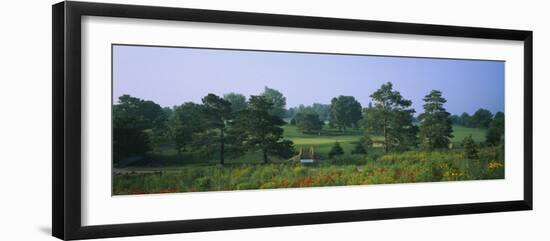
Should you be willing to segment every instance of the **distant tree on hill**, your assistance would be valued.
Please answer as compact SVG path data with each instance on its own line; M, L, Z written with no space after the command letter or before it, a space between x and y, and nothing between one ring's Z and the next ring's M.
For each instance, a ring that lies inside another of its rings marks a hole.
M457 115L451 115L451 118L450 116L452 124L456 125L460 125L460 117Z
M246 109L247 105L247 101L245 96L244 95L231 92L232 93L225 94L223 98L225 100L231 103L231 108L233 113L235 113L243 110Z
M374 134L381 134L384 138L384 148L385 152L395 149L403 150L417 145L417 136L418 128L412 122L414 109L410 108L412 102L403 98L399 92L394 90L391 82L384 84L376 91L372 94L373 104L364 110L364 119L362 122L367 129L367 133Z
M467 127L472 127L474 125L472 119L472 118L468 113L464 112L460 115L460 119L459 124L460 125Z
M305 112L312 113L312 112L317 114L322 122L328 121L329 120L330 112L330 105L317 103L314 103L310 106L300 105L296 107L289 108L287 111L287 117L293 118L296 114Z
M489 126L489 128L486 135L486 140L488 144L494 146L498 145L503 142L504 137L504 133L505 123L504 113L500 112L497 112L494 117Z
M346 128L353 128L357 127L358 122L361 118L362 113L361 112L362 108L359 102L352 96L340 96L332 99L331 102L330 120L333 125L337 127L345 133Z
M313 103L313 104L311 107L314 112L318 114L319 118L322 122L329 120L330 112L330 105L317 103Z
M292 142L288 140L283 140L283 130L281 127L285 122L279 117L269 113L273 108L273 103L264 96L251 96L249 100L249 104L247 108L239 113L231 129L231 135L247 150L261 150L264 164L269 161L268 155L274 155L284 157L290 157L294 151Z
M335 157L336 156L345 154L343 149L340 145L339 142L335 142L333 146L331 148L329 152L329 158Z
M277 90L269 88L266 86L264 89L263 93L260 95L262 96L268 101L272 103L272 106L270 110L269 109L269 114L274 115L280 118L281 118L285 117L286 113L286 98L282 93Z
M452 134L453 130L450 115L443 106L446 100L442 95L441 91L436 90L432 90L429 94L424 97L424 113L420 114L419 117L420 125L419 134L422 145L429 149L448 148L450 141L453 136Z
M477 110L472 117L472 127L483 128L488 128L490 123L491 122L493 117L492 113L489 110L481 108Z
M311 112L301 112L296 114L293 120L295 120L295 123L298 129L299 130L303 133L318 133L321 131L323 124L324 123L319 120L319 117L317 113Z

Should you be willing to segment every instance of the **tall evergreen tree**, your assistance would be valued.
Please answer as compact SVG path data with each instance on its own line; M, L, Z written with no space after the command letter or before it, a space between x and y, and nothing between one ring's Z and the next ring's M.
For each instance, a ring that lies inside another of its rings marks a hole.
M225 143L225 133L228 126L232 117L232 110L230 102L221 98L213 94L209 94L202 99L203 105L203 110L207 128L215 129L219 132L219 136L217 139L218 144L219 142L220 164L224 165Z
M418 118L420 122L420 132L419 132L421 144L429 149L448 148L450 140L453 136L452 119L451 121L450 114L443 106L446 101L446 99L442 97L442 92L437 90L432 90L429 94L424 97L424 113L420 114Z
M363 122L367 129L367 132L371 134L381 134L384 138L384 150L387 152L393 149L407 149L416 146L417 142L417 137L418 127L413 125L413 117L414 109L411 108L412 102L403 98L399 92L394 90L391 82L382 85L382 86L370 96L373 100L372 106L366 109L364 115L365 120Z
M286 123L280 117L270 114L274 104L263 96L251 96L249 100L249 104L247 108L239 113L235 121L235 125L231 128L232 135L241 143L244 149L249 150L261 150L264 164L269 160L268 155L274 155L284 157L290 157L293 153L293 145L292 141L283 139L283 129L280 127Z

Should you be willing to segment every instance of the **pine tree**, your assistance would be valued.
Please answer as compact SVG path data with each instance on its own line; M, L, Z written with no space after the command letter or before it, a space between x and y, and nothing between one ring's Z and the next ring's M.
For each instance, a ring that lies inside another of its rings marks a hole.
M472 137L472 135L468 135L470 136L465 137L463 141L463 145L465 150L465 154L466 158L471 159L476 159L479 157L478 154L478 146L475 142Z
M335 142L330 151L329 152L329 157L331 158L338 155L343 155L344 153L343 149L340 145L339 142Z
M241 143L242 149L249 150L261 150L264 164L269 160L268 155L274 155L284 157L290 157L294 151L292 141L283 139L283 129L280 127L286 123L279 117L269 113L273 106L272 102L263 96L251 96L247 108L239 113L230 131L233 142Z
M443 106L446 101L446 99L442 97L442 92L437 90L433 90L423 98L425 104L423 105L425 112L418 116L420 123L420 140L423 146L429 149L448 148L450 141L453 136L452 119L451 121L450 114Z
M219 131L219 135L214 142L217 142L219 146L220 160L220 164L224 165L225 149L225 133L230 121L232 117L232 110L230 102L221 98L213 94L209 94L202 99L203 105L203 114L205 118L205 123L208 128L216 129Z
M364 118L363 125L365 125L369 134L381 134L384 138L384 151L387 152L394 149L402 150L411 148L417 145L417 136L418 128L412 123L415 110L411 108L412 102L403 98L399 92L394 90L391 82L384 84L370 96L373 100L373 105L368 108L364 111Z

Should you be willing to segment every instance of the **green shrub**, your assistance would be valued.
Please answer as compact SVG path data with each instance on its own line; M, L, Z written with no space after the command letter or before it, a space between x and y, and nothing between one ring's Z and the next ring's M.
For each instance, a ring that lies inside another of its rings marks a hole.
M329 158L332 158L336 156L344 154L344 151L339 143L340 142L335 142L330 151L329 152Z

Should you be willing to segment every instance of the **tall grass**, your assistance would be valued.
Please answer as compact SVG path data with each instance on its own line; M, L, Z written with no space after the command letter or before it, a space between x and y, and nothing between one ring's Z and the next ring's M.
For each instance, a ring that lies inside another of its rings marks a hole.
M490 147L480 148L479 158L474 160L466 159L461 150L438 151L413 151L402 153L394 153L384 154L377 152L372 152L367 155L344 155L312 164L303 164L290 162L265 164L241 163L230 165L210 165L190 164L179 168L144 171L130 171L114 174L113 183L113 195L157 193L237 190L332 186L378 184L473 180L498 179L504 178L504 160L501 149Z

